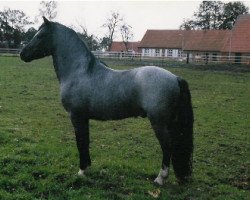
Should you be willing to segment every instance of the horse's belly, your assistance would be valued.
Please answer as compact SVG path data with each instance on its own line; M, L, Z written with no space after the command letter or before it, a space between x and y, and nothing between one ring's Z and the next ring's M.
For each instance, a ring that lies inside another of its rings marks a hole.
M90 111L89 114L91 119L102 120L118 120L131 117L139 117L137 116L145 117L146 115L146 114L141 108L132 106L120 106L118 107L114 106L110 106L112 107L107 107L97 108Z

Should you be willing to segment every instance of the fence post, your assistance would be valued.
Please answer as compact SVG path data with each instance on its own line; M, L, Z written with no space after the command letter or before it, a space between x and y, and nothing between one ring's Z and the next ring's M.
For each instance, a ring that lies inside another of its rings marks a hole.
M206 53L205 58L205 63L207 66L208 62L208 53Z
M189 64L189 52L187 52L187 55L186 64Z

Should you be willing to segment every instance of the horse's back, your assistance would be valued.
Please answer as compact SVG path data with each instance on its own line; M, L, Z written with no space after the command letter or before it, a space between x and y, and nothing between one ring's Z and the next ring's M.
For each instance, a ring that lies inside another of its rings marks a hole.
M166 70L158 67L150 66L143 67L137 68L136 75L136 82L139 87L139 91L138 89L140 99L139 100L142 107L145 111L149 117L155 115L162 116L163 113L167 115L167 113L171 113L171 109L173 108L175 103L176 103L179 96L179 92L180 92L178 84L177 76Z
M143 66L145 67L141 67L134 69L136 70L136 74L138 78L142 81L143 81L146 79L148 81L153 81L157 82L161 81L166 82L166 81L170 84L174 83L175 84L176 79L176 75L175 75L169 71L159 67L155 66Z

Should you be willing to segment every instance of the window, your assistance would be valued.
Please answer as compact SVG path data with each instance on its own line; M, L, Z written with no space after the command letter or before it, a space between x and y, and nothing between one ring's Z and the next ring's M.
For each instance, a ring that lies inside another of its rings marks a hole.
M144 54L145 56L149 56L149 49L147 48L145 48Z
M178 57L182 57L182 50L179 49L178 52Z
M155 56L159 57L160 55L160 49L155 49Z
M173 50L172 49L168 49L167 51L167 55L168 57L172 57L173 55Z
M214 53L212 55L212 61L217 61L217 55L218 54Z

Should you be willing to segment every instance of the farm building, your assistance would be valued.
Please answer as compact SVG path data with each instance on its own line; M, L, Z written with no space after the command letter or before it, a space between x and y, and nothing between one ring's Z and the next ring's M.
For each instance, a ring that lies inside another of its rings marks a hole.
M187 55L189 59L196 58L200 58L209 60L214 61L226 61L230 60L233 62L250 63L250 15L240 15L237 20L232 30L147 30L145 34L140 43L139 48L143 56L165 57L178 58L183 57L183 54Z
M113 42L112 43L110 51L115 52L126 52L126 51L138 53L139 51L138 47L140 43L141 42L128 42L127 45L127 50L124 42L116 41L115 41Z

